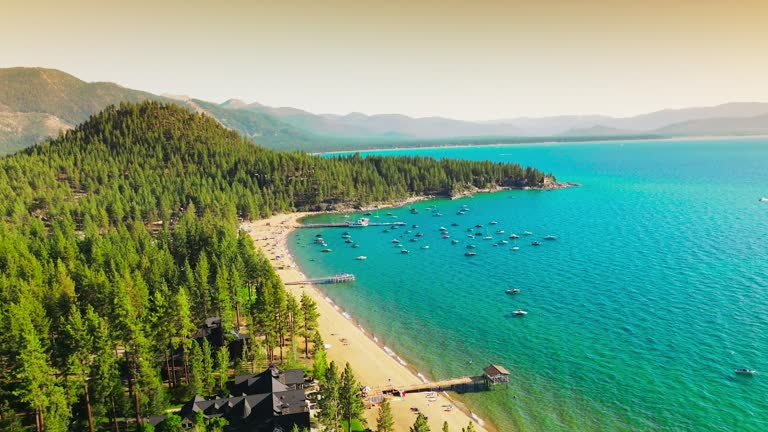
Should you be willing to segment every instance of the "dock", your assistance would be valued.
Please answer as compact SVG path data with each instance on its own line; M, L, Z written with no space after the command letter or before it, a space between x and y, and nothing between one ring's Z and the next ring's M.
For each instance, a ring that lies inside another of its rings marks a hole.
M376 226L406 226L406 222L399 221L397 222L370 222L365 225L360 225L353 222L335 223L304 224L298 225L298 228L359 228L369 226L375 227Z
M491 364L483 369L483 374L475 376L467 376L456 378L451 378L433 382L429 382L422 378L426 382L415 384L398 386L390 384L373 387L367 387L364 396L365 400L369 406L377 404L381 402L386 398L394 396L403 396L410 393L435 392L453 391L459 393L473 392L489 390L498 384L509 384L509 372L504 368L500 366Z
M286 281L285 285L293 285L316 284L334 284L352 282L356 281L355 275L350 273L336 274L338 275L316 278L309 279L301 281L287 282Z

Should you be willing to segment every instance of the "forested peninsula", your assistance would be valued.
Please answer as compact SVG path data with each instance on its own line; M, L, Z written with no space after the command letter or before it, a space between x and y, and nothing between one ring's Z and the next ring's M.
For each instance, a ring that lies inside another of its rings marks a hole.
M318 344L311 300L290 297L264 256L255 250L251 239L237 228L240 220L261 218L277 212L329 209L339 205L361 205L423 195L449 196L469 190L502 187L536 187L555 180L535 169L509 164L414 157L317 157L298 152L277 152L261 148L212 119L171 104L147 102L109 107L76 128L50 140L0 160L0 320L5 331L0 332L0 431L134 430L145 419L198 394L212 395L225 393L224 383L231 370L255 371L271 362L297 366L299 357ZM208 317L219 317L227 335L248 334L254 344L237 359L193 340Z

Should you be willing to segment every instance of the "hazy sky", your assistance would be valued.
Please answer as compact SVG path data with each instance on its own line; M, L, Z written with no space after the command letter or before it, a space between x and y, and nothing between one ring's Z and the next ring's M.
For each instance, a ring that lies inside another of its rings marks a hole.
M316 112L397 112L417 116L437 115L476 120L525 116L595 113L629 115L664 108L717 104L729 101L768 101L768 0L632 0L428 1L406 0L367 1L217 0L3 0L0 9L0 66L43 66L61 69L87 81L114 81L124 86L159 93L185 94L219 103L231 97L276 106L293 106Z

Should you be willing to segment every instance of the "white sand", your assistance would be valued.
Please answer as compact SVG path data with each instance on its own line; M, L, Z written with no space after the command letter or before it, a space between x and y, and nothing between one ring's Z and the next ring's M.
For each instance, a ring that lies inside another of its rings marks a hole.
M417 384L421 382L417 375L388 354L362 329L342 310L331 302L317 287L309 285L294 285L285 287L298 298L304 291L318 303L319 329L324 342L332 346L327 351L328 361L335 361L341 369L349 361L360 383L371 387L384 386L391 382L394 386ZM242 227L248 231L257 245L272 263L283 282L306 280L300 271L289 252L287 238L291 231L297 227L299 219L308 213L292 213L252 222L243 223ZM444 394L440 394L437 401L429 402L424 393L413 393L400 400L391 401L396 431L407 431L417 416L410 408L415 407L427 416L432 431L440 431L444 421L448 422L451 431L458 432L472 420L477 431L489 431L472 419L467 411L463 411ZM366 410L367 426L374 430L378 408ZM454 405L454 409L445 412L444 405Z

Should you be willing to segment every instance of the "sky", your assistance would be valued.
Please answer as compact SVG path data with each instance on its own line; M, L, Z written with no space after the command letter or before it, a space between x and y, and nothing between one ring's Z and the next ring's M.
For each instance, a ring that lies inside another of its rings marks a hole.
M317 113L399 113L415 116L441 116L472 120L576 114L632 115L667 108L714 105L726 102L768 100L768 0L532 0L528 1L336 0L127 0L3 0L0 14L0 67L36 66L60 69L87 81L111 81L127 87L153 92L186 95L219 103L231 98L274 106L291 106Z

